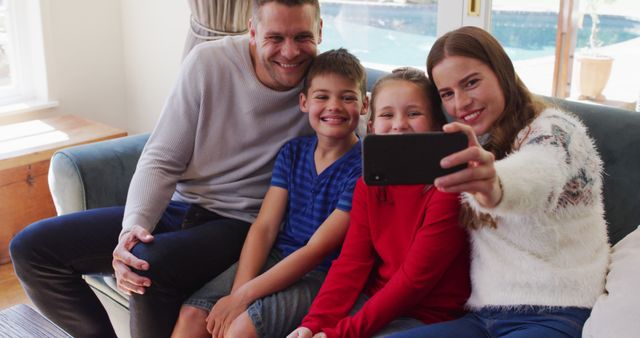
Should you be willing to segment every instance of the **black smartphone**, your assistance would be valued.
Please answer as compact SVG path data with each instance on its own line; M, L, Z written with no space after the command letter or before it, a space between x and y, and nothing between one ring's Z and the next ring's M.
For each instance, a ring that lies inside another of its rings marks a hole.
M440 160L448 155L465 149L468 145L468 139L464 133L428 132L430 133L418 133L391 135L367 135L363 141L363 179L367 185L399 185L422 184L432 184L435 178L449 174L467 168L466 164L446 169L440 166Z

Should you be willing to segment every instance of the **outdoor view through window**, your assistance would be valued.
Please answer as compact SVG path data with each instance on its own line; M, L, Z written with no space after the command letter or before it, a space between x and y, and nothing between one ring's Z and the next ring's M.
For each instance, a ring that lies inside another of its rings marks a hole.
M6 4L6 0L0 0L0 88L11 86L11 65L10 65L8 53L10 49L10 44L7 26L8 26L8 17Z
M424 69L426 56L436 37L438 0L382 0L378 1L348 0L321 0L325 38L320 47L324 50L340 47L347 48L361 59L366 66L387 70L408 65ZM637 69L636 60L640 59L640 0L581 0L578 10L577 34L571 83L570 98L581 98L580 76L584 56L593 54L613 60L608 81L600 97L587 97L591 99L612 100L628 103L635 102L640 91L640 76L629 76L629 69ZM552 95L557 30L560 0L493 0L490 30L503 45L514 62L518 72L530 89L538 94ZM607 73L606 68L598 73Z

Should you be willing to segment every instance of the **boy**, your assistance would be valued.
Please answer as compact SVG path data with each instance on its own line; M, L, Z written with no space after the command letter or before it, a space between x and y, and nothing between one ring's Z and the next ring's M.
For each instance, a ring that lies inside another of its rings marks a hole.
M211 281L186 301L182 308L173 336L198 337L283 337L298 326L320 287L330 264L343 240L349 223L349 214L354 185L361 172L360 143L354 132L358 124L359 116L366 113L368 106L366 95L366 73L357 58L343 49L327 51L318 56L309 70L300 99L300 109L307 114L315 135L293 139L280 150L274 167L271 184L256 220L251 226L242 250L239 262Z

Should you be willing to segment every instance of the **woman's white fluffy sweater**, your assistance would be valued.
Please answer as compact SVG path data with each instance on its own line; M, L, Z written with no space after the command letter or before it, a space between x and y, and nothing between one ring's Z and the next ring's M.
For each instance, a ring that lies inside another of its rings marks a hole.
M497 228L487 226L471 231L472 251L472 293L467 305L473 309L489 306L514 308L523 305L592 307L599 295L603 292L608 261L609 247L602 198L602 163L595 147L584 126L577 118L554 109L546 109L526 128L519 132L516 142L517 150L494 164L503 188L503 198L495 208L482 208L470 194L464 194L463 198L476 211L490 214L497 222Z

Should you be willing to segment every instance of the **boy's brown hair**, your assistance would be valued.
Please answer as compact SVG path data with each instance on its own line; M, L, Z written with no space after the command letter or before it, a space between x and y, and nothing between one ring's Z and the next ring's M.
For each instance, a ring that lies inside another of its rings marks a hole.
M311 65L305 78L302 92L307 95L313 79L319 76L333 74L341 76L352 81L359 88L362 99L366 96L366 87L367 81L366 72L364 68L360 63L358 58L343 48L326 51L317 56Z

